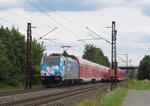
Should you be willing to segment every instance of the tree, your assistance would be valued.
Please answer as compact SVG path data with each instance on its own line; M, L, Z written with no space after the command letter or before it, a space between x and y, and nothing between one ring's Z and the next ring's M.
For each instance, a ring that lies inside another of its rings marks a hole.
M9 71L9 78L10 80L9 85L11 85L15 86L19 85L19 82L23 81L24 75L22 74L24 70L25 64L24 58L25 54L25 42L24 38L26 38L20 33L16 30L15 29L13 26L10 31L8 28L3 28L1 25L0 32L0 38L3 44L5 45L7 58L9 59L10 63L10 64L12 67ZM4 62L3 65L5 65Z
M149 55L145 55L145 56L140 62L140 64L138 72L138 78L139 80L148 79L150 80L150 56Z
M84 53L82 57L83 57L83 58L88 60L102 65L109 66L110 63L109 62L108 58L105 56L104 55L101 49L96 47L92 44L93 45L88 44L86 45L85 46Z
M9 76L9 70L11 69L11 65L9 60L6 54L6 50L5 46L0 39L0 85L3 85L8 83L9 81L10 83Z
M46 50L44 46L43 45L43 44L38 43L34 41L33 43L32 41L32 52L33 66L34 67L33 74L32 78L33 76L33 82L32 80L33 84L36 84L40 81L38 81L40 74L40 63L43 56L43 52Z
M16 86L23 85L25 81L26 65L26 45L25 36L22 34L17 30L13 27L11 29L5 28L2 25L0 28L0 44L1 50L0 54L2 59L0 61L0 65L2 66L0 70L1 73L0 74L4 73L5 76L4 77L0 77L0 82L5 79L7 79L7 84L6 82L4 83L12 86ZM43 55L43 52L45 49L42 44L40 44L36 42L32 42L33 52L32 50L33 58L33 62L35 70L33 71L35 71L33 75L35 75L35 73L38 73L40 76L39 72L39 68L41 59ZM9 77L6 76L9 75ZM3 62L4 61L6 62Z

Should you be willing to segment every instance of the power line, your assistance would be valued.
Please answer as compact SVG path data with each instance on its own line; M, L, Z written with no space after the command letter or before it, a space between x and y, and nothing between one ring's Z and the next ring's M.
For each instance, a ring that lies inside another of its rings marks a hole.
M23 30L26 31L26 29L18 25L6 20L2 18L0 18L2 20L14 26L18 27ZM53 31L54 29L48 32L42 36L43 37L47 35ZM42 37L39 38L36 40L34 41L36 41L41 38ZM34 33L32 33L36 35L38 34ZM57 29L57 27L54 28Z
M61 26L73 35L77 38L79 37L77 36L71 31L63 25L56 20L51 16L47 14L40 8L33 3L31 1L27 0L27 2L39 10L44 14L54 21L55 22Z
M26 29L22 27L21 27L18 25L6 20L2 18L0 18L2 20L8 23L17 27L21 28L21 29L26 31Z
M105 41L110 44L112 44L112 43L98 34L87 27L85 28L87 29L99 37Z
M120 60L126 63L126 61L119 56L117 56Z
M29 21L33 23L37 23L37 24L46 26L47 27L51 27L46 25L45 25L41 23L39 23L35 21L31 20L27 18L17 14L13 12L8 11L2 8L0 8L2 10L7 12L20 18L20 19Z
M55 22L65 29L73 35L78 38L74 33L71 32L73 31L71 31L59 22L51 16L47 14L40 8L30 1L28 0L26 0L27 2L39 10L44 14L54 21Z
M56 11L57 10L53 8L46 4L43 0L39 0L41 3L50 9L56 12L56 14L57 14L61 17L66 20L72 24L73 24L78 27L79 27L80 30L80 26L76 24L72 21L61 14L60 12Z

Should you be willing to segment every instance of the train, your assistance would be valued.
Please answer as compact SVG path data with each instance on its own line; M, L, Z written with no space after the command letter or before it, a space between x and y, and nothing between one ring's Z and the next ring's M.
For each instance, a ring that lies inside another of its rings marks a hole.
M103 65L98 64L87 60L82 58L77 57L73 55L70 55L66 57L59 55L61 56L43 56L42 60L41 61L40 68L41 76L41 80L42 84L47 86L48 87L53 84L79 84L87 82L105 81L109 81L111 76L110 75L110 68ZM121 69L118 69L117 72L117 80L122 80L126 77Z

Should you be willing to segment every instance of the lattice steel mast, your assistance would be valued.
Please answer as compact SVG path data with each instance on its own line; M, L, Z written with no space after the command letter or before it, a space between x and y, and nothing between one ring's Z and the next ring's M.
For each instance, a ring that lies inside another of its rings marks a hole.
M26 89L30 89L29 88L31 89L32 85L32 69L33 65L32 60L32 41L31 28L31 23L27 23L27 58L26 71Z

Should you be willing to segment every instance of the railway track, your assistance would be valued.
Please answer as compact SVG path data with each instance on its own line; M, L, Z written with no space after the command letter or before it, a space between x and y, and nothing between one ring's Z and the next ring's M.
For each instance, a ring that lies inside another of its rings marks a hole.
M45 88L31 89L27 89L15 91L5 92L0 92L0 97L9 96L13 95L22 94L29 93L42 91L49 90L57 88L61 88L62 87L54 87L52 88ZM73 86L63 86L62 88L66 88L71 87L78 86L80 85L75 85ZM90 83L84 83L86 84L82 84L82 85L86 85Z
M24 99L16 101L9 102L5 103L1 103L0 106L2 105L3 106L9 106L13 105L18 106L31 106L31 105L33 106L45 104L47 103L56 101L62 99L66 98L80 94L88 92L93 90L106 88L107 87L111 85L107 83L103 84L103 83L101 84L94 85L92 86L86 87L75 89L70 90L62 92L51 94L44 95L31 98Z

